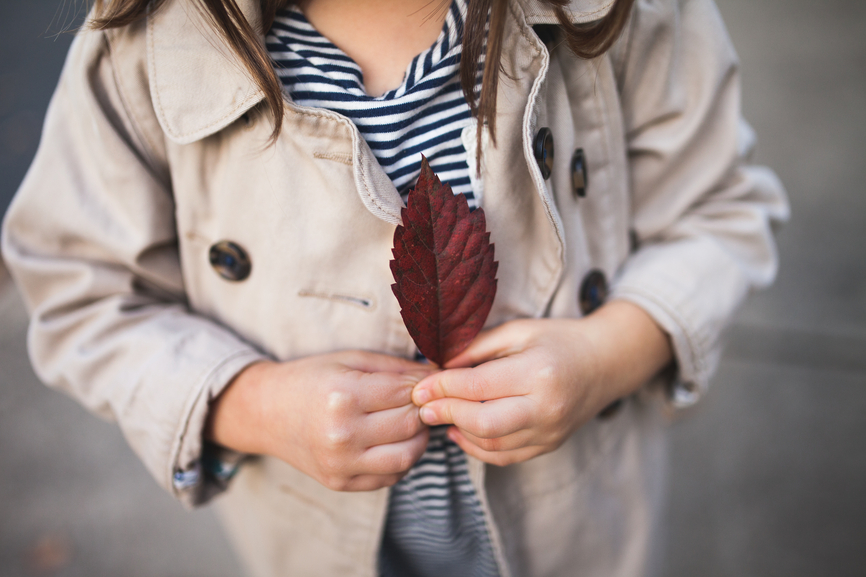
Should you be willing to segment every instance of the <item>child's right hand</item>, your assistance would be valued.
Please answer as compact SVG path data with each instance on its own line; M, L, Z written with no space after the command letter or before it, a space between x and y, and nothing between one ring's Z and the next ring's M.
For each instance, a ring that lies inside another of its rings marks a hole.
M435 370L428 366L386 355L357 351L319 355L283 363L259 362L244 369L211 405L205 432L207 438L228 448L247 453L269 455L282 459L334 491L366 491L394 485L424 453L430 430L420 421L418 409L410 400L414 385Z

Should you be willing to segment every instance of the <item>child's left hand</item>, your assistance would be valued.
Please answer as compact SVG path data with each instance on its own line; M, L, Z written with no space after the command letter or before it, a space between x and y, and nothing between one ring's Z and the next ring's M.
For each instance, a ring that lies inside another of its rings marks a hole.
M584 319L532 319L511 321L479 335L467 349L448 363L447 370L431 375L417 384L413 392L413 401L421 408L421 420L429 425L454 424L448 435L467 453L487 463L502 466L523 461L558 448L572 433L612 402L633 392L670 361L672 353L667 336L641 308L623 301L613 301Z

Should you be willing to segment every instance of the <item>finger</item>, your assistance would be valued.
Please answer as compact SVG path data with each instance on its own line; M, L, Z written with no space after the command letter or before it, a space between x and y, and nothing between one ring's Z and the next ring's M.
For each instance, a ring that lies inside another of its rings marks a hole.
M373 412L363 416L357 441L359 445L366 448L409 440L427 427L419 418L419 409L412 403L396 408Z
M505 466L526 461L545 452L544 447L538 446L529 446L514 450L493 452L486 451L471 442L455 427L450 427L448 433L449 438L453 441L465 452L475 458L487 463L498 466Z
M465 430L460 430L460 432L466 440L486 452L493 452L512 451L526 447L532 446L536 444L536 436L534 431L530 429L522 429L514 433L500 437L490 438L478 437Z
M415 372L425 375L437 370L434 366L391 355L355 350L336 353L338 361L350 369L370 373L398 373Z
M405 473L401 474L381 475L359 475L347 480L343 482L342 486L336 487L328 487L334 490L350 492L372 491L383 488L392 486L405 476Z
M355 402L360 410L366 413L370 413L404 406L412 404L411 396L414 388L425 375L411 372L405 373L367 373L358 371L346 375L355 380L347 387L331 394L334 398L328 402ZM350 398L340 398L344 395Z
M412 400L416 405L421 406L435 399L450 397L476 401L489 401L494 399L528 394L532 389L531 377L526 375L526 369L523 354L515 355L493 360L472 368L451 369L432 374L420 381L413 391Z
M409 470L425 451L429 437L429 429L425 428L409 440L399 442L372 446L363 451L357 463L356 471L359 475L363 474L386 475L404 473Z
M531 421L531 407L532 401L525 397L509 397L493 400L483 403L449 398L432 401L421 408L419 414L424 424L431 425L453 424L477 437L491 439L505 436L530 427Z
M499 326L479 333L467 348L446 363L446 368L472 367L497 358L505 357L518 352L522 349L526 339L527 321L510 321Z

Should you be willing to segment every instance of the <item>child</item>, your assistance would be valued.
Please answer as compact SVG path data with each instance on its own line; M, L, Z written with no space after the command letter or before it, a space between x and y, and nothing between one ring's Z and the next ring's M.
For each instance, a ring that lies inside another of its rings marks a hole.
M747 164L754 137L740 119L736 58L710 0L472 0L440 5L423 0L307 0L293 7L277 0L119 0L97 7L91 27L77 37L47 117L43 144L3 224L3 252L32 312L31 355L40 377L117 423L158 481L189 506L229 489L217 502L228 530L253 575L641 575L652 571L664 469L664 404L692 404L708 384L724 324L750 288L770 283L777 267L770 227L788 215L783 190L771 172ZM422 152L443 179L485 211L499 266L497 296L484 332L442 372L418 361L391 291L390 250L404 195L417 176Z

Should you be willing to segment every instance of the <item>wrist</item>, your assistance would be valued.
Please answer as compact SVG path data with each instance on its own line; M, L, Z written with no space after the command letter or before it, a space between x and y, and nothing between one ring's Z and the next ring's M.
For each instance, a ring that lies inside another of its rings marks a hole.
M252 454L260 454L267 453L267 445L262 424L266 421L264 396L263 392L269 372L276 363L269 361L259 361L248 366L238 373L216 398L211 402L204 430L204 438L232 450Z
M584 319L593 326L594 341L599 381L603 383L610 402L634 393L673 360L673 352L669 337L647 312L635 304L626 301L614 300L606 304Z

